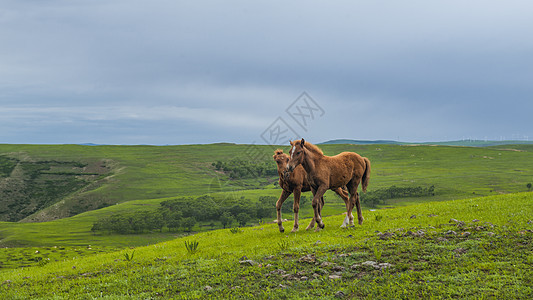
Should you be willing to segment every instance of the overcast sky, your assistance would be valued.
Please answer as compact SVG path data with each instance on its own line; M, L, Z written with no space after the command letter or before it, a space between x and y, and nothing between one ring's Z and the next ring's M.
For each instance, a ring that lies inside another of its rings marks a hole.
M2 0L0 6L0 143L180 144L226 142L272 144L272 131L277 128L316 143L337 138L374 140L437 141L468 138L487 139L533 139L533 1L527 1L225 1L166 1L110 0L62 1Z

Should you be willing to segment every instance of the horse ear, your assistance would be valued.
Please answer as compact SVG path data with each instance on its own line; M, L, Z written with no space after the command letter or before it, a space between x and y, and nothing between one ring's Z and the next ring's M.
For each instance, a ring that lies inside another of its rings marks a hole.
M301 141L301 146L304 146L305 142L304 138L302 138Z

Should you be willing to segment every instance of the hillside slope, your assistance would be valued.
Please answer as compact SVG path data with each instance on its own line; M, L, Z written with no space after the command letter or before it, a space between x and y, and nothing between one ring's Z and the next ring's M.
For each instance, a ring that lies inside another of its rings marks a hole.
M197 195L224 190L224 186L212 183L217 177L228 178L222 174L217 174L210 164L217 159L231 159L236 147L229 145L175 146L162 147L150 146L91 146L69 145L0 145L0 156L6 161L16 161L20 156L31 162L31 166L42 166L32 169L32 174L21 172L17 173L18 167L8 174L9 166L5 167L6 171L0 179L0 195L2 195L2 215L12 217L5 217L0 220L16 221L25 217L24 221L36 222L47 221L71 216L82 212L137 199L153 199L179 195ZM70 180L80 183L62 193L54 193L55 198L49 199L33 192L51 189L60 186L69 186ZM256 187L267 183L262 181L257 183L252 181L249 186ZM35 205L25 199L33 199L42 205ZM94 176L93 180L82 180L84 176Z
M160 146L91 146L69 145L0 145L0 194L2 198L1 214L5 216L18 216L13 219L3 218L11 221L23 218L29 222L47 221L72 216L79 213L127 201L157 199L172 197L202 195L216 192L259 189L276 182L276 176L251 176L240 178L231 178L229 173L215 169L213 163L218 161L229 162L236 158L276 168L272 158L273 146L221 144L206 145ZM520 151L514 151L512 146L503 146L510 149L435 146L363 145L320 145L327 155L334 155L344 151L353 151L370 158L372 167L370 190L394 186L435 187L435 200L442 200L525 191L527 183L533 182L533 145L518 145ZM23 199L40 199L39 205L15 200L18 194ZM25 163L30 171L17 173ZM42 191L39 198L34 191ZM46 195L53 195L57 198L51 199ZM61 193L55 191L62 186ZM289 147L279 146L287 151Z
M149 298L185 298L204 299L209 297L247 299L251 297L263 299L319 297L323 299L348 298L468 298L529 299L533 294L533 256L530 250L533 245L533 192L442 202L434 202L366 213L364 225L346 229L339 229L343 216L325 218L326 228L320 232L302 231L281 235L274 224L233 230L217 230L158 244L115 252L68 259L58 262L43 262L40 266L0 272L0 293L8 299L39 298L68 299L74 297L81 299L99 297L144 299ZM183 243L197 242L197 249L188 251Z
M109 162L101 161L93 161L85 163L78 161L33 161L26 156L13 154L0 156L0 163L3 167L3 172L0 173L0 215L0 221L19 221L56 203L76 192L88 191L95 188L113 171ZM71 208L70 214L75 214L85 210L81 206L81 202Z

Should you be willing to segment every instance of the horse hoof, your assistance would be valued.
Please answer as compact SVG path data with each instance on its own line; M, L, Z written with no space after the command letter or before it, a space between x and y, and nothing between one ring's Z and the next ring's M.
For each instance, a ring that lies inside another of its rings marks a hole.
M281 228L279 229L280 233L282 233L286 230L283 228Z
M324 229L325 225L326 224L321 223L323 224L319 224L318 223L317 228Z
M290 231L293 233L297 232L298 230L298 228L294 228Z

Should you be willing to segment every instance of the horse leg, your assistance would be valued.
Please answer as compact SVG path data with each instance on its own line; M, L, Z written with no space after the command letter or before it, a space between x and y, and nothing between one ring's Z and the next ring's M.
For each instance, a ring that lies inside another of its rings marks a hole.
M296 187L293 192L294 194L294 202L293 206L294 218L294 224L293 228L291 232L297 232L299 228L299 207L301 192L301 187Z
M364 219L362 215L362 211L361 206L359 194L357 191L358 187L358 182L356 182L352 185L353 187L354 188L350 190L351 198L351 208L353 209L354 205L355 206L357 210L358 220L359 225L362 225ZM352 219L352 223L351 223L353 226L353 216Z
M281 209L284 201L290 196L291 192L290 192L283 190L281 195L280 196L280 197L276 203L277 217L277 223L279 227L279 231L282 232L284 232L284 228L282 224L281 213Z
M315 218L313 217L311 221L307 227L306 226L306 230L310 230L310 229L314 228L315 224Z
M349 196L342 188L338 188L333 191L336 193L342 198L345 203L345 205L348 212L350 204L349 198ZM347 213L345 218L341 226L341 228L342 228L346 227L349 223L349 218L350 220L348 213ZM351 218L352 218L353 221L353 215Z
M315 220L314 215L311 221L307 227L306 230L308 230L314 228L315 224ZM314 189L312 189L312 191L313 197L316 193L316 190Z
M359 225L363 225L362 224L364 220L364 219L362 215L362 211L361 206L359 194L356 188L356 194L355 205L357 210L358 220Z
M354 226L354 221L353 223L354 218L352 212L355 204L358 197L357 191L358 185L355 181L356 180L352 180L348 183L347 187L350 194L349 202L347 206L347 216L349 219L349 226Z
M322 221L320 213L321 211L322 198L327 189L324 184L323 186L319 186L313 198L312 204L314 211L315 218L317 226L316 230L314 231L319 231L319 230L324 228L325 226L323 222Z
M314 228L316 221L315 217L313 217L310 223L306 229L307 230ZM320 209L319 214L321 217L321 209L323 208L325 201L324 203L324 199L322 196L320 203L319 209Z
M321 217L321 213L322 209L323 208L325 203L324 198L325 197L321 197L321 201L319 209L320 209L319 212L320 217Z

